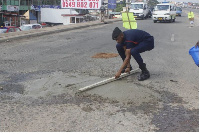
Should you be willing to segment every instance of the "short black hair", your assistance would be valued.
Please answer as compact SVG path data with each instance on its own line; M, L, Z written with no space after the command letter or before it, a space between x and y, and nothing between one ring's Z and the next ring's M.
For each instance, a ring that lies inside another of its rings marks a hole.
M112 35L112 39L114 40L118 39L117 38L122 32L117 26L113 31Z

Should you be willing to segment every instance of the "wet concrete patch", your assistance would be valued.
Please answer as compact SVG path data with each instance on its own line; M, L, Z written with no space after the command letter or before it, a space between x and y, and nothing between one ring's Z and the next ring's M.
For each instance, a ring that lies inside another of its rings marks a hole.
M118 101L119 102L125 104L131 104L136 106L140 106L142 103L147 102L145 103L152 101L152 100L155 101L159 99L160 99L160 95L158 93L154 92L153 92L149 89L147 87L136 84L133 82L129 82L129 78L125 78L120 80L112 82L102 86L94 88L91 90L87 91L88 94L96 94L103 97L103 98L107 98Z
M97 77L92 77L82 76L78 74L65 74L62 72L55 72L50 75L47 76L40 79L30 80L32 81L27 81L25 84L25 91L24 95L28 97L38 98L43 97L48 97L55 96L63 94L70 94L70 95L74 96L77 91L78 91L79 85L86 85L84 84L92 81L90 80L100 79Z
M56 95L45 97L47 96L41 97L39 97L36 99L32 97L27 97L22 99L21 102L22 103L30 105L39 105L43 104L47 105L62 104L72 104L76 105L81 106L81 104L91 104L96 103L101 104L103 103L118 104L119 102L115 100L112 100L108 98L104 98L100 96L96 95L93 95L85 93L76 93L75 95L67 94L69 93L64 93L62 94ZM27 101L24 101L25 100Z

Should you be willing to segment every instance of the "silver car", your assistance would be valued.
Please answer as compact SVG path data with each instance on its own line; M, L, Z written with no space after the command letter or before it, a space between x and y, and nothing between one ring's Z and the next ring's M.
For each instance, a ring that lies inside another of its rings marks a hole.
M33 29L39 29L43 27L39 24L26 24L24 25L23 25L19 28L23 31L27 31Z

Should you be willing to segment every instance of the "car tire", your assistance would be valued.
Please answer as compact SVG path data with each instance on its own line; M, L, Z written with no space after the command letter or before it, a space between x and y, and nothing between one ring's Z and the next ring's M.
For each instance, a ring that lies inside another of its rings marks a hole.
M144 20L144 16L142 16L142 20Z
M152 21L155 23L158 21L156 20Z

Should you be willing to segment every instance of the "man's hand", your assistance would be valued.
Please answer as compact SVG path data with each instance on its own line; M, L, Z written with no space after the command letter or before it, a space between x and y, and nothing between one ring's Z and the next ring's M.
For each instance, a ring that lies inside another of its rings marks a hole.
M126 57L122 65L117 73L116 72L115 79L119 78L123 69L128 65L130 65L131 54L130 51L132 49L126 49L125 52ZM126 70L128 69L124 70L130 72L130 70ZM129 67L129 69L130 69L130 68Z
M198 41L195 46L195 48L199 47L199 41Z
M121 72L117 72L115 75L115 79L119 78L121 74Z
M130 67L128 68L126 68L125 71L126 73L130 73Z

